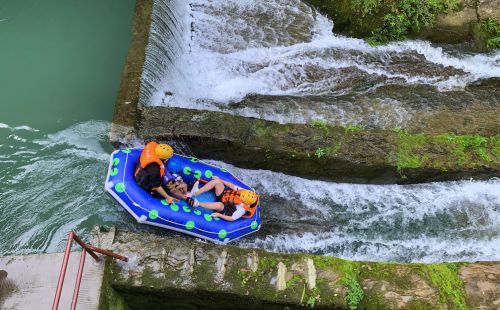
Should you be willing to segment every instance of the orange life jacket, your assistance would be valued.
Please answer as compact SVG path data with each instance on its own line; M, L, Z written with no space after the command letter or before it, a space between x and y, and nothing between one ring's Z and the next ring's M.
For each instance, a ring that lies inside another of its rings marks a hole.
M258 201L251 205L250 206L242 202L240 195L240 190L235 190L227 189L225 190L224 190L221 196L221 202L225 205L229 206L230 208L235 210L236 209L236 205L241 204L247 212L242 216L245 218L249 218L253 216L256 210L256 207L258 203Z
M165 174L165 169L163 161L157 156L155 150L158 144L158 143L152 141L147 144L144 148L140 156L139 162L135 171L134 176L136 177L136 181L141 185L145 187L149 187L147 183L146 176L147 174L144 169L148 165L152 163L157 163L160 168L160 175L162 178Z

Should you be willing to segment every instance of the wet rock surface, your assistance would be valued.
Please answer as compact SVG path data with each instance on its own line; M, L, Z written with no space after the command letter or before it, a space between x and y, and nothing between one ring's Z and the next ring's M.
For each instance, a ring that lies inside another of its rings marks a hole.
M353 128L332 127L322 124L311 125L301 124L283 124L253 118L233 116L225 113L176 108L144 107L139 131L139 135L145 139L167 140L176 139L186 142L194 153L201 158L208 158L225 161L244 168L261 168L304 177L347 182L372 183L408 183L467 178L467 177L488 178L499 171L500 163L494 148L490 157L482 159L472 153L459 158L454 153L457 146L452 142L441 142L441 136L433 136L413 135L391 130L365 130ZM409 158L417 161L419 166L413 166L402 173L401 166Z
M129 263L108 260L105 281L124 299L126 304L132 308L160 309L171 306L183 308L224 309L281 309L285 306L291 307L312 306L316 308L347 308L354 295L358 297L355 302L358 307L369 309L406 309L414 307L421 309L434 309L438 308L457 309L462 306L477 307L481 309L495 309L498 302L499 263L449 264L423 264L352 262L336 258L301 254L276 254L258 250L208 244L191 239L164 237L117 230L112 250L129 256Z
M496 309L500 308L500 266L496 263L485 263L480 265L474 264L466 265L459 267L459 276L463 279L467 296L471 307L478 309Z

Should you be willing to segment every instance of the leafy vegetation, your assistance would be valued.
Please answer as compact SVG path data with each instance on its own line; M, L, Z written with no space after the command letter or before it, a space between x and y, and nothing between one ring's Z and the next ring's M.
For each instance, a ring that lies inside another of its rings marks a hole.
M321 148L317 148L316 153L315 151L315 155L316 155L318 159L322 157L326 154L325 149Z
M327 123L325 120L317 119L316 119L311 122L311 126L317 128L327 129Z
M351 310L356 310L359 304L363 299L364 295L363 291L360 285L357 280L357 279L350 277L345 277L343 281L343 285L344 283L348 288L348 292L346 297L346 301L348 305Z
M372 31L372 36L367 39L368 43L375 45L393 41L404 40L411 33L416 33L424 29L429 28L435 25L436 19L438 14L459 9L460 0L399 0L391 5L389 11L383 16L383 26ZM377 6L381 3L374 0L357 0L361 4L357 4L363 12L373 12L377 10Z
M347 134L349 134L361 131L365 129L365 125L359 124L350 124L346 126L345 125L344 129Z
M316 6L321 10L333 18L335 22L335 29L350 36L361 37L366 38L367 42L373 45L381 44L392 41L403 40L409 35L434 26L438 15L444 13L460 9L461 0L388 0L384 1L380 0L304 0L307 2Z
M500 24L495 20L491 18L488 18L483 20L478 23L479 30L483 33L486 44L487 49L496 49L500 48Z

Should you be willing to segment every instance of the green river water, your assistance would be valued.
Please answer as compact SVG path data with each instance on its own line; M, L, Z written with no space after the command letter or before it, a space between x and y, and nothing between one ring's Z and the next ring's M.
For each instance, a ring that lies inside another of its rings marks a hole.
M104 181L112 148L108 142L108 133L123 66L129 45L135 0L76 1L72 0L0 0L0 255L62 251L68 231L74 230L86 238L93 224L112 225L164 234L166 230L139 224L104 191ZM481 181L466 180L455 182L431 183L404 186L396 185L363 185L334 183L303 179L269 171L241 169L219 162L211 162L228 169L262 194L262 230L235 243L240 246L255 247L282 252L305 252L338 256L350 259L396 261L456 261L497 260L500 241L500 180L493 175L491 180ZM255 8L269 7L278 12L283 10L275 1L256 1ZM241 86L230 84L220 94L237 92ZM437 52L432 47L424 44L423 51ZM342 57L350 54L340 49L335 51ZM209 82L214 79L200 77L200 82ZM246 0L232 4L248 4ZM185 8L187 2L177 1ZM220 22L225 15L217 15Z
M64 0L22 0L0 0L0 172L0 255L55 250L69 229L86 230L95 223L111 223L121 214L114 214L119 209L107 208L107 212L99 212L98 208L113 202L103 193L102 183L105 176L107 155L111 150L106 138L124 63L130 40L135 0L90 0L86 1Z
M1 122L14 126L29 124L31 126L48 132L64 128L76 122L92 119L110 120L124 62L129 43L135 1L131 0L82 1L68 0L27 1L0 0L0 86Z

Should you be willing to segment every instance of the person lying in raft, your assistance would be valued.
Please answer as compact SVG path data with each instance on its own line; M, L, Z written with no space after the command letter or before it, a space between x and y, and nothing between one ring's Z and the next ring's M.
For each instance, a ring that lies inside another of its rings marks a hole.
M247 217L251 217L255 211L258 199L258 195L253 191L242 189L232 183L213 177L215 178L205 184L202 188L198 189L198 182L195 183L191 192L192 196L196 196L214 189L218 202L200 202L196 199L190 197L186 199L187 203L192 207L200 207L211 210L218 211L212 213L211 216L215 218L221 218L227 221L235 221L243 216Z
M176 198L185 200L190 197L188 196L189 192L192 188L195 185L192 183L188 184L183 180L181 176L175 173L173 173L165 172L165 183L167 187L168 191L166 191Z
M173 156L173 148L167 144L159 144L153 141L146 144L140 156L139 162L134 173L136 183L149 192L153 197L160 198L164 198L169 204L174 202L174 198L167 193L168 188L165 183L165 174L166 176L164 161L166 161Z

